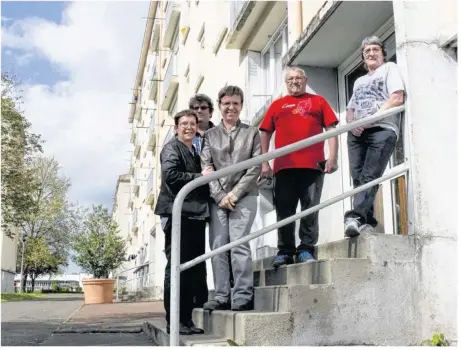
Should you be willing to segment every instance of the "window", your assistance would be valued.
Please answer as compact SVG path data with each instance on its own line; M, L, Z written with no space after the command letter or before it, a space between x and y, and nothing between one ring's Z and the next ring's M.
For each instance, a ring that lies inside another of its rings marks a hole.
M204 40L205 24L203 23L200 31L198 35L197 39L200 43L200 46L203 50L204 46Z
M252 110L256 109L257 113L261 113L260 108L264 109L272 102L272 98L280 92L283 82L282 58L287 51L288 46L287 21L285 20L279 27L266 45L265 49L261 53L261 57L259 67L258 66L259 73L251 72L252 76L249 77L251 88L251 94L254 98L252 102ZM258 65L258 62L253 62L253 66ZM258 83L255 79L260 81L263 83ZM259 87L255 86L259 84Z

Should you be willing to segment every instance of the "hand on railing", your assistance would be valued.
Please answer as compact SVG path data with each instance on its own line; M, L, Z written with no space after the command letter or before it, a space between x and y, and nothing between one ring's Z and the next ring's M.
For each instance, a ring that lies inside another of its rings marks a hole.
M325 166L325 173L330 174L334 173L338 168L338 164L336 159L334 158L330 158L326 161Z
M267 161L262 163L262 168L260 178L270 178L272 175L272 170L268 162Z
M202 173L203 176L205 176L212 173L213 171L214 173L214 168L212 166L208 166L204 168L201 173Z

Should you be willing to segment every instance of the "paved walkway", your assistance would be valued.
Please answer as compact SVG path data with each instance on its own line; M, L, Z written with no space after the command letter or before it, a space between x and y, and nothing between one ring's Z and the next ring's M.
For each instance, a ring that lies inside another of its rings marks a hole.
M154 345L142 331L142 325L147 320L157 322L164 319L163 302L149 302L119 303L95 305L84 305L82 296L59 295L60 297L54 295L49 298L29 301L5 302L1 304L2 312L2 323L1 346L19 345L26 346L38 345L43 346L102 346L106 345L115 346L150 346Z
M119 303L95 305L84 305L66 322L61 325L47 340L40 344L44 346L53 346L58 345L62 346L75 345L83 346L88 345L109 346L154 346L153 342L142 332L142 326L145 321L151 321L164 318L163 302L138 302L134 303Z
M60 294L60 295L52 295L35 300L17 301L5 302L1 303L1 346L30 346L39 344L51 335L51 334L58 326L72 315L83 303L83 295Z

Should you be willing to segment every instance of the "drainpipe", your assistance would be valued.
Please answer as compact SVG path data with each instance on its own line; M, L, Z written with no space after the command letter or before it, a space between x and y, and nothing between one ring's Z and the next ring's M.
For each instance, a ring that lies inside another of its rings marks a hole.
M297 0L295 1L287 1L288 23L288 47L292 47L301 34L303 30L302 7L302 1Z

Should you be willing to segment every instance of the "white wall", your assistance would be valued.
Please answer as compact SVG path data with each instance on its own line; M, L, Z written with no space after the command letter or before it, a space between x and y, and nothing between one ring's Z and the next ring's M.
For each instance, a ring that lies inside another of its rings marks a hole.
M421 267L419 272L421 297L419 304L422 316L421 320L422 336L429 339L434 332L443 332L448 339L457 339L457 272L458 210L456 189L458 180L457 165L457 146L458 134L456 126L458 122L457 109L457 63L447 55L441 45L456 34L456 1L402 2L394 1L394 8L397 54L397 61L405 80L407 92L406 115L411 156L411 180L414 188L409 194L409 200L414 203L414 232L422 239L423 245L418 257L421 261ZM434 113L434 100L438 106Z
M14 292L14 276L16 271L17 257L17 247L18 243L16 234L13 238L9 238L2 231L1 246L1 292Z

